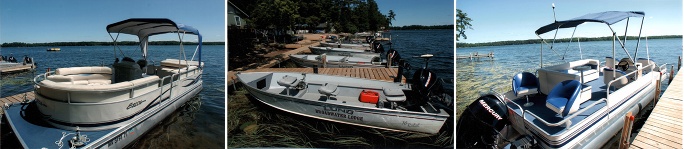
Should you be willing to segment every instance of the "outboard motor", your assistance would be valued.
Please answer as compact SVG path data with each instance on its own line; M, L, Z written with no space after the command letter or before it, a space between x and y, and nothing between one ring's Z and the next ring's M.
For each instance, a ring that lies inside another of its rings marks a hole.
M393 50L395 49L391 49L387 52L386 56L387 54L387 62L392 65L390 66L395 66L399 65L398 61L402 58L401 57L398 52L399 51Z
M381 53L385 52L383 45L379 42L373 42L371 46L373 46L372 49L373 49L375 53Z
M503 137L500 132L503 130L506 125L509 125L507 109L505 103L500 100L495 96L490 94L481 97L476 100L467 107L460 116L456 125L457 126L456 133L457 134L456 138L458 139L456 148L497 148L499 138Z

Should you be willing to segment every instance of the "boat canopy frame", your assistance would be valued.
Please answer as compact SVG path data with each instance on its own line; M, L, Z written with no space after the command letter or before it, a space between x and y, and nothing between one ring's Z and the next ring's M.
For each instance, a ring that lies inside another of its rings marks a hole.
M573 32L573 37L576 29L579 25L589 22L594 22L606 24L611 31L613 38L613 57L615 57L615 41L616 39L631 61L635 62L641 39L641 34L643 29L643 25L645 17L645 13L642 11L607 11L605 12L593 13L574 18L569 20L559 21L553 21L555 22L541 27L534 32L538 38L542 40L540 44L540 68L543 68L543 45L546 44L552 50L555 43L557 32L562 28L576 28ZM629 25L629 17L641 17L641 24L639 30L638 40L636 45L634 57L631 56L625 47L627 34L627 30ZM621 41L617 34L611 26L612 25L626 19L628 20L625 26L625 33ZM539 35L555 30L555 34L551 45L543 38ZM579 42L579 36L578 38L578 44ZM580 54L581 52L581 46L580 48ZM571 36L570 43L572 40Z
M190 61L194 60L194 58L198 53L198 67L201 68L202 59L201 55L202 47L202 36L198 30L190 26L182 24L178 24L171 20L166 18L132 18L107 25L106 29L110 37L114 43L114 54L117 58L116 50L118 49L122 56L126 56L125 55L120 48L117 43L118 38L121 33L138 36L140 47L143 59L147 61L148 49L148 37L156 35L170 33L177 33L180 44L179 59L183 59L187 63L187 57L186 57L183 45L183 41L185 34L197 35L198 39L198 45L193 54ZM116 32L116 37L111 35ZM179 66L181 62L179 61Z

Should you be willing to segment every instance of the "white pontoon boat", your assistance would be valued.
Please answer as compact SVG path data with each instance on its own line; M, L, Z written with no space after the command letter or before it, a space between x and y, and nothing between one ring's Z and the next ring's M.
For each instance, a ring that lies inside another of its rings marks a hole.
M4 107L4 116L21 144L25 148L122 148L142 135L202 90L202 75L203 65L201 58L202 37L198 31L192 27L176 23L168 19L129 19L106 26L107 33L116 33L116 38L112 37L115 44L114 49L115 55L124 53L115 45L120 33L134 35L139 38L142 57L136 63L132 58L124 57L121 61L117 58L112 68L99 66L61 68L39 75L34 78L36 98ZM179 59L169 59L163 60L158 63L147 63L148 40L150 36L166 33L176 33L181 40ZM185 34L197 35L199 43L196 50L198 60L185 58L181 37Z
M555 22L540 28L535 32L538 36L545 33L563 28L574 28L583 23L602 23L608 25L613 38L612 54L606 50L606 61L591 59L582 59L551 66L544 66L540 55L540 66L536 74L528 72L523 72L514 76L510 85L513 90L503 93L498 93L493 90L493 94L482 96L469 105L465 111L461 114L457 124L457 148L600 148L622 129L624 122L624 116L629 112L636 114L642 111L654 98L657 86L668 74L664 64L659 66L646 55L632 55L628 51L625 47L625 39L620 39L610 25L632 17L642 18L642 25L645 12L631 11L622 12L614 11L589 14L568 20ZM623 48L627 56L618 62L614 59L616 42ZM542 39L541 52L547 42ZM639 45L640 39L636 47L637 52ZM641 60L636 57L643 56Z

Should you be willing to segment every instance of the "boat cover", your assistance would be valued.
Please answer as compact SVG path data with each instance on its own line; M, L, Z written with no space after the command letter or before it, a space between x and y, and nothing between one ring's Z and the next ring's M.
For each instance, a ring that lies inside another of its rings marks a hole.
M122 33L127 34L134 35L138 36L142 53L144 58L146 59L147 55L148 37L159 34L172 33L180 33L196 35L198 36L199 61L201 61L201 57L202 37L198 30L190 26L185 25L181 24L177 24L171 20L164 18L132 18L125 20L107 25L106 29L108 33Z
M543 34L547 32L562 28L568 28L575 27L586 22L593 22L604 23L608 25L612 25L613 24L621 21L629 17L644 17L645 13L641 11L605 11L607 12L602 12L589 14L568 20L562 21L557 21L542 27L535 31L537 35Z

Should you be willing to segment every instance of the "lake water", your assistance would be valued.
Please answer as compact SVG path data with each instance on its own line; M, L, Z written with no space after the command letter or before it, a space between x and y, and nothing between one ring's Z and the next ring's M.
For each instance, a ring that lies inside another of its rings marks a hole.
M203 75L204 89L193 99L177 110L158 125L141 137L135 142L129 145L130 148L223 148L225 144L224 135L225 129L224 125L225 117L225 50L223 45L203 45L202 61L206 62ZM35 73L27 73L3 77L0 97L5 97L34 90L32 80L36 74L45 72L47 68L53 69L66 67L111 65L114 61L114 55L113 46L76 46L72 47L62 47L60 52L46 52L47 47L18 47L2 48L0 52L4 55L12 54L19 59L25 55L33 57L38 66ZM149 59L158 63L167 58L179 58L179 46L173 46L150 46L148 51ZM137 59L141 58L140 49L136 46L122 46L121 49L125 55ZM196 45L186 45L184 50L188 59L192 58ZM5 142L9 139L2 137L3 146L19 145L19 142ZM119 60L123 57L119 55Z
M262 104L255 100L243 89L238 88L236 92L228 95L228 112L227 119L228 147L320 147L385 148L403 148L448 147L453 146L453 121L447 122L438 135L432 135L390 131L330 122L287 113ZM417 31L391 31L393 48L398 51L403 59L410 63L413 69L406 71L406 76L411 76L416 69L424 66L423 58L411 58L425 54L432 54L436 57L429 60L429 68L440 77L446 80L451 80L455 77L453 73L454 65L453 30L421 30ZM444 87L453 90L453 84L444 83ZM385 49L390 50L386 45Z
M483 58L478 60L473 60L467 59L457 60L456 70L458 75L456 80L457 98L457 110L459 114L468 105L483 94L488 93L489 89L493 87L502 87L501 91L510 90L512 77L516 74L524 71L529 72L535 72L539 67L539 58L540 44L527 44L524 45L490 46L484 47L462 48L457 48L457 55L465 55L476 52L481 53L485 53L494 52L496 58L492 59ZM657 39L648 41L649 55L659 66L666 63L676 65L678 57L682 55L682 38L675 38L673 39ZM544 51L544 66L548 66L565 62L562 58L565 54L565 61L579 60L580 56L577 42L571 43L566 53L567 43L556 43L555 47L557 48L555 53L547 48ZM595 59L601 62L605 62L605 57L612 56L612 41L597 41L593 42L581 42L582 58L587 59ZM646 57L646 42L642 39L637 57ZM636 40L628 40L627 48L633 58L636 45ZM616 43L615 57L622 58L627 56L622 48ZM666 81L663 85L663 91L665 91L668 85ZM671 69L671 65L667 66L669 72Z

